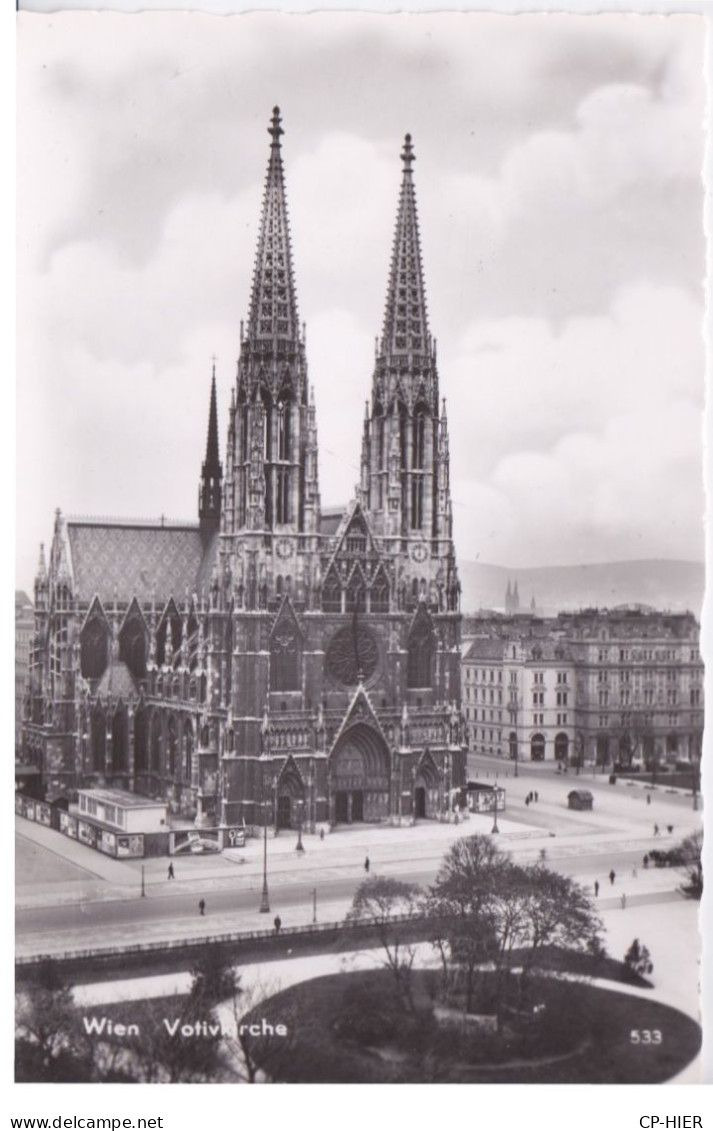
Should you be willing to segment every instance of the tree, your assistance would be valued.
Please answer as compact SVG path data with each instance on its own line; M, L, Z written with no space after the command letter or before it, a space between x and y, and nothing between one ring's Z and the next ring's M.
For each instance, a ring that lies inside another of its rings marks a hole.
M698 900L702 899L703 883L702 850L703 846L703 830L698 830L690 836L683 840L675 853L679 855L682 862L680 866L687 881L682 887L683 892L690 897Z
M270 1003L280 987L258 982L247 986L240 986L230 999L229 1006L236 1035L229 1042L233 1050L232 1063L237 1078L244 1083L257 1083L261 1072L272 1081L278 1082L284 1079L285 1072L291 1063L299 1017L297 1006L293 1004L287 1008L281 1004L274 1011ZM263 1030L255 1033L255 1026Z
M465 982L464 1005L465 1012L471 1012L478 969L493 954L496 944L495 935L494 902L501 878L508 865L508 858L489 837L479 835L457 840L447 852L428 897L427 910L433 921L432 941L441 955L446 993L455 986L458 973L462 974Z
M466 1010L470 1010L479 970L487 963L494 965L496 1010L499 1025L507 997L507 985L516 967L520 970L518 992L521 1003L531 974L546 947L597 952L601 950L601 924L582 888L569 878L552 871L542 864L518 865L498 849L489 837L477 836L458 841L447 853L430 895L429 910L441 916L436 941L446 968L450 951L450 962L465 973Z
M240 978L225 947L218 943L204 945L198 953L191 971L192 981L190 996L194 1003L210 1009L239 992Z
M384 876L366 878L357 888L351 908L346 917L346 921L354 925L369 924L373 926L385 954L385 964L393 974L398 995L409 1010L413 1007L411 995L411 971L415 955L415 946L404 939L404 924L422 913L422 890L418 885Z
M544 949L553 947L573 951L601 952L602 923L594 910L590 899L581 886L573 880L538 863L518 868L517 873L511 880L522 911L520 923L521 941L524 951L521 982L526 980Z
M653 973L653 966L648 948L641 944L637 938L635 938L626 953L624 960L626 966L633 972L641 977Z
M15 1068L17 1082L88 1082L94 1077L93 1050L83 1028L80 1012L74 1003L71 986L62 979L55 964L49 961L40 965L33 981L19 988L16 995L15 1042Z

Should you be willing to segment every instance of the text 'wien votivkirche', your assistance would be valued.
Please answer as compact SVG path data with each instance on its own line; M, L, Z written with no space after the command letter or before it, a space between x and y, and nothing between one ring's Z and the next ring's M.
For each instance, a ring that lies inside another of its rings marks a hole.
M269 126L270 150L248 316L241 328L236 380L231 397L224 468L220 459L215 374L211 385L206 454L200 477L197 523L67 518L57 511L48 562L42 551L35 585L36 621L24 731L25 756L41 767L47 796L94 787L126 790L167 803L169 813L200 828L300 827L326 830L361 821L401 824L452 817L456 796L465 782L465 735L460 706L460 592L453 541L447 419L439 388L435 343L429 332L414 186L412 141L407 134L384 318L364 421L359 480L353 500L342 513L321 510L318 474L317 406L308 379L304 329L300 327L287 212L280 113L275 109Z

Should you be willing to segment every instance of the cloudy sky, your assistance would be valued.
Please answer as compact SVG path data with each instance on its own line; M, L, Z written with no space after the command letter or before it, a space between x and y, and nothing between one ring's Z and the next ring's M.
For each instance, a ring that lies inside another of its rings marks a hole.
M211 358L216 353L222 451L241 320L246 316L273 104L280 104L300 315L306 321L308 357L317 403L323 505L348 501L358 474L361 420L382 318L405 132L411 131L429 309L450 420L455 534L460 556L518 567L655 557L702 558L703 246L702 210L703 22L695 16L292 15L92 14L22 15L18 19L18 584L30 589L40 540L49 540L55 506L70 514L196 518L197 484L205 443Z

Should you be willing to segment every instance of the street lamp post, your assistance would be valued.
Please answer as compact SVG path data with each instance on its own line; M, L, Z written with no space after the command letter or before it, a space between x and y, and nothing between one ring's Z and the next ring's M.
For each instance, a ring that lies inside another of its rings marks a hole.
M313 905L313 916L312 920L313 924L317 924L317 888L312 889Z
M296 847L296 852L300 853L304 853L305 850L302 841L302 819L304 803L301 799L298 803L299 808L298 815L298 837Z
M145 884L145 867L142 863L141 868L141 897L146 897Z
M494 821L492 829L492 834L499 834L498 819L497 815L498 813L498 795L497 784L496 786L494 796Z
M264 847L263 860L263 883L259 913L269 913L270 909L267 876L267 831L266 808L267 802L263 802Z

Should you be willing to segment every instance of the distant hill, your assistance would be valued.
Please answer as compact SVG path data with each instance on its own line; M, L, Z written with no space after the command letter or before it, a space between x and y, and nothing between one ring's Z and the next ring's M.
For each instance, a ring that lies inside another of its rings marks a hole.
M521 611L527 611L534 595L538 613L549 615L557 612L592 606L609 607L625 604L642 604L673 611L689 610L700 617L705 584L705 565L699 562L664 560L642 560L571 566L562 566L516 569L470 561L459 561L459 571L462 588L462 608L464 612L475 612L482 608L504 609L507 583L517 581Z

